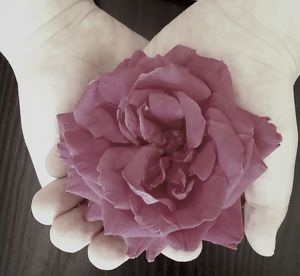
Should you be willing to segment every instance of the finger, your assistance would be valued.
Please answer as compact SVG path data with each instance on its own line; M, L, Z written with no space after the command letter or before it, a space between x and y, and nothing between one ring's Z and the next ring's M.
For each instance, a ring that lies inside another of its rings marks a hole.
M252 206L246 201L244 212L245 212L245 233L250 244L253 249L259 254L263 256L272 256L275 250L276 236L278 230L281 224L285 217L287 211L287 207L278 208L266 207L262 207Z
M100 232L102 228L102 224L100 221L94 222L88 222L84 220L84 213L86 209L86 203L60 216L55 219L51 227L50 232L50 239L53 244L58 248L63 251L73 253L78 251L84 247L89 244L92 238L96 233Z
M96 267L103 270L111 270L116 268L128 260L130 258L126 254L127 248L124 242L120 237L116 236L110 236L104 235L102 231L94 237L90 243L88 250L88 256L91 263Z
M255 251L261 255L266 256L270 256L274 254L276 237L276 234L280 225L285 217L287 210L293 182L295 157L296 155L297 139L296 135L285 135L281 146L268 157L264 161L268 167L268 170L252 184L248 188L245 193L245 198L246 200L244 212L245 224L245 233L250 244Z
M67 169L62 159L58 156L57 147L57 142L52 148L50 151L46 160L46 169L50 176L57 178L61 178L66 176L67 174Z
M197 258L200 254L202 250L203 245L201 241L198 247L195 251L188 252L180 250L176 250L171 247L172 246L167 246L162 252L162 254L171 259L175 261L182 262L186 262L191 261Z
M51 225L55 218L68 211L75 207L78 203L82 201L81 197L65 192L65 188L67 183L67 178L63 178L55 180L37 192L33 198L31 207L32 213L36 220L43 224L47 225Z

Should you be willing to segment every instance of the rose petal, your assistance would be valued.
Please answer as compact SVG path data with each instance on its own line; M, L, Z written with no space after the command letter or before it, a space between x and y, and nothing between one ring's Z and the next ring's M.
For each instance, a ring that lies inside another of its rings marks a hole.
M85 215L86 220L92 222L102 220L103 218L102 210L100 205L94 202L92 202L90 201L87 208Z
M122 209L129 209L128 194L129 190L126 182L123 178L119 170L124 168L129 161L133 158L138 151L138 149L134 147L117 147L115 148L111 148L106 150L102 156L99 163L97 167L97 171L99 172L98 182L101 186L103 190L103 197L107 200L117 208Z
M72 130L75 131L75 130L79 131L83 129L76 123L73 112L68 112L70 113L62 113L57 115L59 130L60 135L64 136L64 131L68 130Z
M133 213L129 210L125 210L115 209L114 206L105 200L101 200L100 206L101 206L103 220L104 230L104 235L119 235L123 237L136 237L134 238L143 237L148 237L148 236L152 237L154 235L151 232L139 225L137 223L134 218Z
M263 159L265 158L272 152L277 148L282 140L282 136L276 131L276 126L269 122L271 118L265 117L259 117L254 114L244 111L253 121L254 125L254 137L255 143Z
M135 127L135 123L138 124L138 121L135 121L135 117L129 117L133 115L127 108L127 114L125 114L125 108L127 103L123 103L123 101L122 101L117 111L117 120L119 124L119 128L124 137L125 137L134 144L137 145L139 145L139 143L136 137L137 135L138 134L134 132L137 131L138 133L139 127L137 124ZM126 126L130 126L132 128L131 130ZM132 132L133 130L133 134Z
M200 243L207 231L214 225L215 221L207 221L205 222L204 222L200 225L196 227L187 229L182 229L172 233L168 235L165 239L168 245L169 245L176 250L181 250L189 252L190 251L195 251L198 247Z
M179 201L177 207L176 212L172 214L172 218L167 218L175 222L182 228L190 228L195 227L199 225L205 221L209 221L213 220L218 216L222 209L227 192L228 182L226 177L220 168L216 166L212 175L205 182L201 182L196 180L192 191L187 199L182 201Z
M235 176L233 175L237 174L242 166L244 153L244 148L241 142L236 134L232 128L230 127L225 119L221 122L219 117L217 122L212 116L205 115L209 118L207 122L208 126L208 135L212 138L216 145L217 154L218 158L218 162L220 166L224 171L227 177Z
M181 66L186 67L186 64L196 55L196 51L195 50L182 45L177 45L167 53L164 57L167 60L171 62Z
M156 55L155 57L145 57L138 62L136 66L144 73L147 73L159 67L165 66L166 65L170 63L160 55Z
M155 117L163 122L167 123L171 122L175 120L178 120L183 118L183 111L177 99L166 94L160 93L151 94L149 96L149 107L151 112Z
M85 112L81 112L81 109L75 108L74 112L74 116L77 123L91 132L92 135L96 138L100 138L102 137L116 143L128 143L128 140L123 136L118 127L117 122L115 118L115 114L109 112L103 108L99 107L93 109L85 110Z
M123 62L118 65L114 71L118 71L124 69L132 68L136 67L139 62L145 58L147 58L146 54L141 50L138 50L134 52L131 58L128 58L123 61Z
M148 194L142 186L145 176L147 168L152 165L156 162L158 162L161 152L158 148L152 145L141 147L134 157L130 160L122 172L124 178L133 192L142 197L144 201L148 204L152 204L158 201Z
M217 93L213 93L210 99L210 101L209 106L217 109L221 111L228 118L236 133L249 136L253 136L254 132L254 125L252 120L251 119L243 109L237 108L234 98L231 98L223 94Z
M131 258L135 258L141 254L146 250L147 251L146 255L147 259L149 262L153 262L156 256L158 256L163 249L165 248L166 244L162 239L156 238L126 238L124 239L128 249L127 251L127 255Z
M145 74L141 74L136 81L133 87L134 89L153 88L184 91L186 94L198 103L201 103L211 95L210 91L201 79L197 78L191 74L189 72L186 68L181 67L174 64L168 64L167 66L161 67L155 69L149 73Z
M244 172L238 184L239 185L234 186L230 189L228 190L228 194L225 202L224 207L227 207L233 204L242 194L246 189L248 185L249 185L261 175L266 171L267 167L265 163L263 161L260 154L255 145L253 145L250 163L247 170Z
M226 209L222 210L222 211L216 220L212 228L204 235L203 239L211 242L216 244L227 245L231 248L236 247L236 245L240 243L243 237L244 233L243 227L243 223L240 198L232 206Z
M100 106L112 105L116 109L120 102L122 98L128 94L133 84L141 72L141 70L137 68L128 68L120 69L119 69L107 74L102 75L96 80L90 83L87 90L80 99L76 105L75 109L79 109L79 112L83 112L87 110L92 110L97 107Z
M203 138L203 136L205 129L205 120L202 115L201 110L198 104L188 96L187 95L183 93L178 91L177 94L180 103L182 107L185 118L186 124L186 134L187 144L189 149L198 147L201 143Z
M170 233L175 231L179 229L179 227L172 219L172 215L175 212L170 211L166 206L160 203L150 204L152 205L147 205L141 198L134 195L130 195L129 198L131 209L134 214L135 219L139 225L144 227L157 236L163 237L168 235Z
M154 143L158 145L163 145L165 141L164 136L158 125L145 118L144 113L146 107L145 106L141 106L138 110L140 130L142 136L144 140L151 144L152 143Z
M212 92L223 94L231 98L235 97L233 96L233 89L231 76L227 66L223 61L196 55L191 58L185 64L192 74L201 79L209 88Z
M201 151L199 151L197 155L192 162L190 166L190 171L198 176L200 180L204 181L205 180L210 176L214 168L216 160L216 155L213 147L211 143L207 143Z
M70 193L81 196L83 198L87 199L91 201L95 201L99 200L99 196L92 190L89 187L83 180L79 174L73 169L69 169L68 171L68 175L66 188L65 190Z

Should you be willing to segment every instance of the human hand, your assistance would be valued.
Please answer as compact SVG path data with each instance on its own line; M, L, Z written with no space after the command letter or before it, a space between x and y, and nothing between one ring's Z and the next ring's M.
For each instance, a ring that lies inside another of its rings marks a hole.
M25 140L41 184L46 187L39 192L33 201L32 208L34 216L42 223L52 225L50 232L51 241L63 251L74 252L89 244L92 238L91 247L97 249L89 253L90 258L94 259L97 266L104 268L114 268L114 262L122 262L127 258L118 252L117 238L101 235L102 225L99 223L87 223L82 220L83 208L81 204L82 198L64 192L66 181L66 170L56 153L56 145L58 141L58 135L56 114L70 111L90 81L100 74L111 70L125 58L131 55L134 50L144 47L146 40L137 35L103 12L91 1L78 1L28 0L16 3L14 0L1 5L0 26L10 26L10 33L0 29L1 39L0 48L12 64L18 81L22 126ZM15 20L15 15L22 11L18 16L19 20Z
M239 105L243 108L261 116L269 116L283 137L282 145L264 161L269 169L245 191L244 225L247 238L253 249L258 253L264 256L271 256L274 252L277 231L287 212L293 181L295 159L298 139L293 94L293 85L300 72L300 31L296 29L300 21L300 16L294 12L300 9L300 3L295 1L287 1L283 4L266 0L257 0L249 2L238 0L233 1L218 0L214 1L199 1L177 18L156 36L146 47L146 54L152 55L165 53L177 44L183 44L197 50L198 54L223 60L228 65L232 75L236 98Z
M264 255L271 255L265 250L268 245L261 249L261 240L257 240L263 233L262 237L271 236L271 243L276 236L276 231L285 215L292 184L295 150L297 142L297 134L295 122L293 101L291 88L298 69L294 68L292 61L288 61L290 57L287 50L277 42L275 50L284 52L282 58L274 49L274 53L270 54L272 47L263 44L259 38L249 32L245 32L238 24L244 24L249 27L259 26L257 19L249 18L245 21L244 16L238 20L239 9L235 10L236 14L231 16L238 22L233 22L220 11L215 3L198 3L175 20L152 41L146 50L149 54L162 53L179 43L184 44L196 49L199 54L215 57L222 59L228 64L233 76L233 81L237 92L237 99L241 106L255 113L272 117L273 121L283 135L284 140L281 146L266 162L270 169L246 192L247 201L256 206L267 204L265 208L259 208L257 212L253 212L253 207L246 203L246 232L249 240L255 250ZM50 216L40 216L48 223L60 214L64 212L57 220L61 232L65 232L69 221L73 221L68 225L86 225L78 223L80 216L73 211L81 208L72 209L70 213L64 213L71 207L81 199L65 194L63 190L65 183L63 179L54 182L36 196L33 203L36 217L46 209ZM122 250L115 250L116 256L114 266L121 264L126 258L121 241L109 241L108 247L113 248L110 242L115 242L116 247ZM75 251L74 248L86 245L93 230L85 229L81 231L90 235L80 237L81 242L79 246L73 243L66 244L60 247L75 246L68 251ZM279 178L275 172L278 164L282 160L286 160L285 165L286 169ZM261 199L257 197L257 189L267 191L274 186L275 190ZM200 253L200 249L187 257L176 252L174 259L180 260L180 258L192 259ZM89 246L89 252L101 251L101 246L98 251L96 244L105 245L105 241L100 239L92 243L96 246ZM276 41L277 33L274 38L271 33L261 31L263 37L267 36L271 43ZM269 207L275 202L279 203L278 207L284 207L279 211ZM61 242L68 242L62 233L57 235ZM50 164L59 164L53 153ZM252 230L248 231L247 226L253 220ZM265 96L270 94L269 90L272 91L272 98L269 99ZM273 84L266 83L266 80L275 80ZM54 171L59 171L62 166L58 165ZM276 110L280 102L282 110ZM93 263L98 261L89 255ZM251 97L247 96L247 91L251 91ZM68 110L61 108L57 113ZM55 187L55 185L59 188L52 188L52 195L49 187ZM79 93L73 98L74 102L78 97ZM104 268L99 262L96 266ZM290 110L288 114L284 114L285 110ZM200 25L195 29L195 22ZM232 47L233 40L237 46ZM284 188L279 185L285 182ZM177 36L173 36L176 29ZM169 33L173 33L171 40ZM218 21L217 27L213 24ZM293 42L288 47L293 47ZM254 50L258 43L258 49ZM262 229L268 223L267 228ZM188 28L189 32L185 32Z

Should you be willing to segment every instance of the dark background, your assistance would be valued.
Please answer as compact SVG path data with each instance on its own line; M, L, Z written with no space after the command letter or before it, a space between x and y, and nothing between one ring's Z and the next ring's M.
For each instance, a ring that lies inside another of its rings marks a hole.
M31 199L40 186L23 139L20 121L17 88L16 81L12 70L4 57L0 55L0 276L88 276L92 275L125 276L141 276L156 275L189 276L193 275L206 276L280 276L300 276L300 188L298 184L300 177L300 166L298 153L295 172L294 188L288 214L284 223L280 229L277 240L277 249L275 255L271 258L265 258L258 255L252 250L246 240L239 246L238 251L234 251L210 244L205 243L202 254L196 260L186 263L176 263L163 256L159 256L154 263L149 264L145 259L144 255L134 260L130 260L114 271L104 272L95 268L88 262L86 248L75 254L62 253L49 242L49 227L43 226L33 219L30 208ZM191 4L191 1L128 0L105 0L96 2L106 11L142 35L150 39L164 26ZM298 128L299 128L300 96L300 80L295 84L295 101L297 113Z

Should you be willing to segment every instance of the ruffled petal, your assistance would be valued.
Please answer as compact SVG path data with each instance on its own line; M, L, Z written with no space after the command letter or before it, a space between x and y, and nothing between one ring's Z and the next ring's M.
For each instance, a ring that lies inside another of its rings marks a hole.
M277 148L282 141L282 137L276 130L276 126L269 122L272 120L268 117L259 117L254 114L247 112L248 116L253 120L254 124L254 137L255 143L263 159L265 158L272 152Z
M85 218L86 220L91 222L98 221L103 219L103 216L101 206L97 203L90 201L88 205L87 209L85 213Z
M156 93L154 94L150 94L149 97L149 104L150 112L158 119L165 123L168 123L173 121L176 120L182 119L184 114L182 109L177 99L165 93Z
M132 68L136 67L139 62L143 59L147 57L145 53L141 50L138 50L134 52L131 58L128 58L123 61L123 62L118 65L114 71L117 71L125 69Z
M95 201L95 202L99 200L99 196L85 183L80 175L73 169L69 169L68 172L67 183L65 191L79 196L83 198L83 199L87 199L91 201Z
M129 92L133 84L140 74L142 73L141 70L135 67L136 68L129 68L119 69L107 74L102 75L96 80L90 83L87 90L80 99L74 109L80 109L82 113L87 110L93 109L99 106L104 106L108 105L112 106L116 109L120 102L122 98L126 96Z
M154 143L158 145L163 145L165 141L165 139L163 133L160 129L159 126L150 120L146 118L144 114L147 107L144 105L137 110L139 117L139 122L141 135L144 140L149 143L149 144Z
M204 236L210 228L214 225L215 221L207 221L205 222L204 222L200 225L196 227L192 228L179 230L168 235L165 239L168 245L169 245L176 250L181 250L189 252L190 251L195 251L198 247L201 241L202 239L203 241Z
M164 57L164 59L168 60L170 62L174 63L183 67L186 67L187 63L196 55L196 51L195 50L182 45L177 45L167 53Z
M224 206L226 207L232 205L243 193L250 184L266 171L267 167L265 163L263 161L259 152L257 148L254 143L252 150L250 162L248 167L246 171L244 171L242 176L239 181L238 185L234 186L230 189L228 190L228 194Z
M149 73L145 74L141 74L138 78L133 87L134 89L155 88L163 89L168 90L179 91L177 90L183 91L190 97L199 104L209 97L211 94L211 92L201 79L194 76L185 68L178 66L174 64L170 64L163 67L160 67L155 69Z
M184 64L190 71L194 75L202 80L206 84L209 89L215 93L223 94L231 98L234 98L232 81L230 73L226 64L222 61L211 58L201 56L195 55L191 58Z
M155 238L125 238L124 240L127 246L127 255L131 258L136 258L146 250L146 257L148 261L149 262L153 262L156 256L158 256L164 248L165 248L166 244L163 239Z
M114 111L109 112L103 108L99 107L95 107L94 109L88 109L81 113L81 109L77 108L74 111L74 116L77 123L86 129L96 138L100 138L102 137L107 139L112 142L119 143L128 143L128 141L122 134L119 129L118 124L116 118L115 120L116 115Z
M97 171L99 172L98 182L101 186L103 190L103 197L112 204L115 208L122 209L129 209L128 195L129 191L128 185L122 176L120 170L124 168L129 161L134 157L138 150L137 148L133 147L116 147L105 150L107 151L103 154L97 167Z
M188 96L184 93L179 91L175 94L177 94L181 107L182 107L185 118L186 126L186 134L187 144L189 149L198 147L201 143L202 141L206 123L204 118L203 118L201 110L198 104Z
M102 214L102 218L104 227L104 235L119 235L123 237L132 237L136 238L141 237L152 237L154 233L152 233L145 228L141 226L135 221L133 213L129 210L125 210L115 209L114 206L105 200L101 200L100 205Z
M233 249L240 243L242 239L244 234L243 223L240 198L232 206L226 209L222 210L222 211L216 220L212 228L204 235L203 239L211 242L217 244L223 245Z
M208 115L207 113L206 118L210 118L207 120L208 128L207 134L212 138L215 143L217 152L219 166L224 170L225 174L229 177L236 175L240 170L242 166L244 158L244 148L241 142L235 132L227 122L224 115L223 123L221 120L220 112L218 112L218 117L216 121L213 114L216 114L212 112Z
M153 233L153 235L162 237L166 236L171 233L181 228L174 222L173 216L174 212L169 210L166 206L160 203L150 204L152 205L147 205L141 198L134 195L130 195L129 200L131 209L134 214L135 219L139 225L144 227Z
M144 73L148 73L156 68L165 66L170 63L160 55L156 55L155 57L148 57L146 56L137 63L136 67L142 71Z
M152 204L158 201L152 197L149 193L145 191L144 187L142 186L144 181L146 177L147 168L151 166L158 161L162 152L156 147L152 145L141 147L134 157L130 160L122 172L123 177L127 182L131 190L143 199L147 204Z
M171 221L175 223L182 229L195 227L206 221L211 221L215 219L220 213L223 206L226 195L228 184L227 178L222 171L218 166L216 166L213 173L209 179L204 182L196 181L194 185L193 190L189 195L189 197L185 200L179 201L176 210L169 219Z
M210 99L209 106L212 108L216 108L216 109L221 111L226 117L230 121L233 128L237 134L242 135L253 136L254 134L254 126L253 121L247 114L245 111L237 107L234 98L231 98L223 94L217 93L213 93Z
M198 153L197 155L192 162L190 166L190 171L198 176L200 180L205 181L211 174L214 168L216 161L216 154L213 147L211 143L207 143Z

